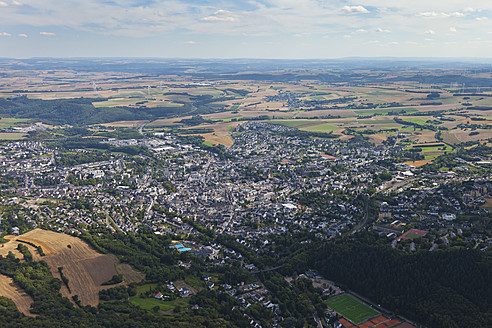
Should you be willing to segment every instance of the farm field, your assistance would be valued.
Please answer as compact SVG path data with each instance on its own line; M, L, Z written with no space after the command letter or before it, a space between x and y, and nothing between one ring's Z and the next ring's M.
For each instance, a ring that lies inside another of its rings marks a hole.
M101 286L102 283L111 279L114 275L119 273L124 274L124 281L134 281L139 278L132 268L124 267L117 271L119 264L115 265L114 258L110 256L99 253L90 247L86 242L81 239L64 234L54 232L40 229L36 229L17 237L10 236L10 241L4 244L0 249L0 255L5 256L10 250L15 249L21 240L42 247L45 256L40 256L36 249L30 245L26 245L32 253L34 261L45 261L50 268L52 275L56 278L61 279L58 267L63 267L63 274L68 278L71 291L70 293L66 286L62 284L61 291L62 295L71 299L71 296L78 295L79 299L83 305L89 305L96 306L99 302L99 290L115 287L113 286ZM17 258L22 258L21 254L17 251L13 252ZM126 276L124 272L128 272Z
M0 132L0 140L19 140L24 139L27 135L23 133L12 133Z
M28 316L35 316L29 312L31 305L33 302L32 298L12 280L12 278L5 276L0 274L0 296L2 296L10 299L14 302L17 307L19 311Z
M339 129L336 126L328 123L324 123L324 124L309 126L301 128L301 130L309 131L314 132L323 132L327 133L336 131Z
M361 323L379 314L378 312L366 305L357 300L353 297L347 294L342 294L326 301L328 306L352 322L356 324Z
M30 121L29 119L20 119L16 118L2 117L0 120L0 129L5 129L14 126L19 123L26 123Z

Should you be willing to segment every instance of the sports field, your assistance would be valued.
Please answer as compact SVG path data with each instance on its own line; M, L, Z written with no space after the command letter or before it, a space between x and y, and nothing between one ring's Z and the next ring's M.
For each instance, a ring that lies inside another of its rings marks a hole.
M370 318L375 316L379 314L378 312L357 300L353 297L347 294L342 294L331 299L327 300L327 305L334 310L352 322L356 324L362 323Z
M397 240L399 240L403 239L403 240L421 238L421 237L426 235L428 233L425 231L418 230L414 229L411 229L399 237Z

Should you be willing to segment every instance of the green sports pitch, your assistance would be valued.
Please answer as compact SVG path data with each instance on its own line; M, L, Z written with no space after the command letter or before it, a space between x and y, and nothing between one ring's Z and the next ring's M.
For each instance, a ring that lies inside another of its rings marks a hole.
M379 314L378 312L372 309L366 305L357 300L353 297L347 294L342 294L331 299L327 300L327 305L334 310L343 316L347 319L356 324L361 323Z

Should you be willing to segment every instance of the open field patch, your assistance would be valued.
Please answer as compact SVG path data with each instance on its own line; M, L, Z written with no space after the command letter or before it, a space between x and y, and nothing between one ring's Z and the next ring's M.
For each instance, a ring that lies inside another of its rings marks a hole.
M268 122L274 124L279 124L285 126L295 128L313 124L321 124L321 122L319 122L312 120L277 120L273 121Z
M24 139L27 135L28 134L20 133L16 133L0 132L0 140L19 140Z
M396 108L387 108L371 109L367 109L355 110L355 113L359 115L396 115L404 113L411 113L418 112L418 110L412 107L398 107Z
M22 123L26 123L30 121L30 119L22 119L6 117L2 117L0 120L0 129L4 129L9 128L16 125L17 124Z
M131 128L138 127L150 121L141 120L137 120L135 121L119 121L108 123L101 124L102 126L111 127L118 127L125 128L123 127Z
M492 138L492 129L478 129L473 131L470 129L466 129L464 130L456 130L446 131L446 133L443 133L443 139L451 144L455 144L469 141L473 141L486 140ZM479 134L474 134L473 132L477 132Z
M320 124L312 126L308 126L303 128L301 128L301 130L313 132L327 132L325 133L334 132L338 130L338 127L335 127L337 126L327 123L323 123L325 124Z
M410 166L419 167L428 164L432 162L432 160L422 160L418 161L411 161L405 162L402 164L412 165Z
M204 141L209 144L222 145L229 147L233 145L233 141L231 137L231 131L235 129L241 122L231 122L227 123L205 124L192 127L188 129L194 129L205 128L215 130L211 133L207 133L195 134L200 135L204 137Z
M382 145L384 141L386 141L391 134L385 133L379 133L381 134L376 134L368 135L369 139L369 141L374 143L376 145Z
M160 311L167 312L169 311L170 313L164 313L167 314L171 314L171 311L178 306L182 308L189 306L189 298L182 298L171 301L164 301L149 297L142 297L136 296L130 298L130 302L134 305L146 310L150 311L157 307L158 307Z

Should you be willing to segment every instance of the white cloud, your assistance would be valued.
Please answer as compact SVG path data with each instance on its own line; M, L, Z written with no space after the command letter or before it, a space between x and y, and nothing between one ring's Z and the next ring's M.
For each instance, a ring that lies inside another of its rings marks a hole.
M479 21L489 20L488 19L488 17L478 17L474 20Z
M434 35L435 33L435 31L431 30L427 30L423 32L425 33L424 34Z
M438 13L438 12L433 11L431 12L422 12L417 15L417 16L427 18L447 17L452 17L457 18L466 16L465 15L465 14L461 12L456 12L448 13L442 12Z
M454 12L447 15L450 17L464 17L465 15L464 13L458 12Z
M359 6L345 6L342 8L342 12L343 12L346 14L351 14L364 13L368 13L369 11L365 8L363 6L357 5Z
M6 37L11 36L11 34L6 32L0 32L0 36L8 36Z
M465 14L458 12L460 11L456 11L453 13L447 14L445 13L440 14L444 17L465 17Z
M22 33L17 35L19 37L27 38L29 36L26 34Z
M438 17L440 14L436 12L422 12L418 14L418 16L423 17Z
M310 33L306 33L308 32L304 33L298 33L294 34L294 37L298 38L301 37L305 37L310 35Z
M196 42L191 40L187 41L184 42L184 43L189 45L193 45L197 43Z
M390 33L391 31L387 29L383 29L379 27L375 29L376 32L381 33Z
M63 35L79 35L81 40L87 40L97 33L108 37L119 36L130 37L128 43L135 38L147 37L156 39L175 38L186 49L187 40L192 40L214 55L225 46L226 42L239 44L246 40L251 46L250 53L261 53L262 49L253 46L264 41L293 38L311 33L311 37L305 38L306 42L323 38L330 38L335 42L350 46L337 51L341 54L354 51L373 39L380 39L382 45L397 39L403 46L410 40L419 41L422 46L424 37L435 37L435 54L442 54L437 46L445 41L433 35L447 35L449 39L467 40L479 35L490 38L488 21L480 22L474 19L489 16L491 8L490 0L457 0L435 1L424 0L400 1L377 0L351 1L305 0L270 0L222 1L218 2L189 0L146 1L128 0L113 0L109 1L93 0L78 1L72 0L0 0L0 29L7 31L22 31L37 30L30 38L40 31L49 31L57 33L56 39L64 30ZM301 52L294 42L286 41L278 50L291 48ZM310 49L322 50L326 43L312 41ZM211 36L220 37L225 35L232 38L217 38L213 44L207 41ZM487 46L483 51L492 54L492 47ZM457 53L464 54L469 49L457 49ZM14 6L14 1L25 7ZM485 8L481 14L477 8ZM426 30L437 31L425 33ZM457 28L456 33L451 27ZM197 55L203 55L197 50Z
M394 41L392 42L387 43L390 45L399 45L399 42Z
M237 17L234 16L232 12L225 10L219 10L215 12L214 15L202 18L202 20L207 21L218 21L229 22L233 22L237 20Z
M457 32L457 29L454 27L450 27L449 30L451 32Z
M13 0L12 3L13 6L23 6L23 3L20 2L16 0Z
M43 36L54 36L57 34L50 32L40 32L39 34Z

